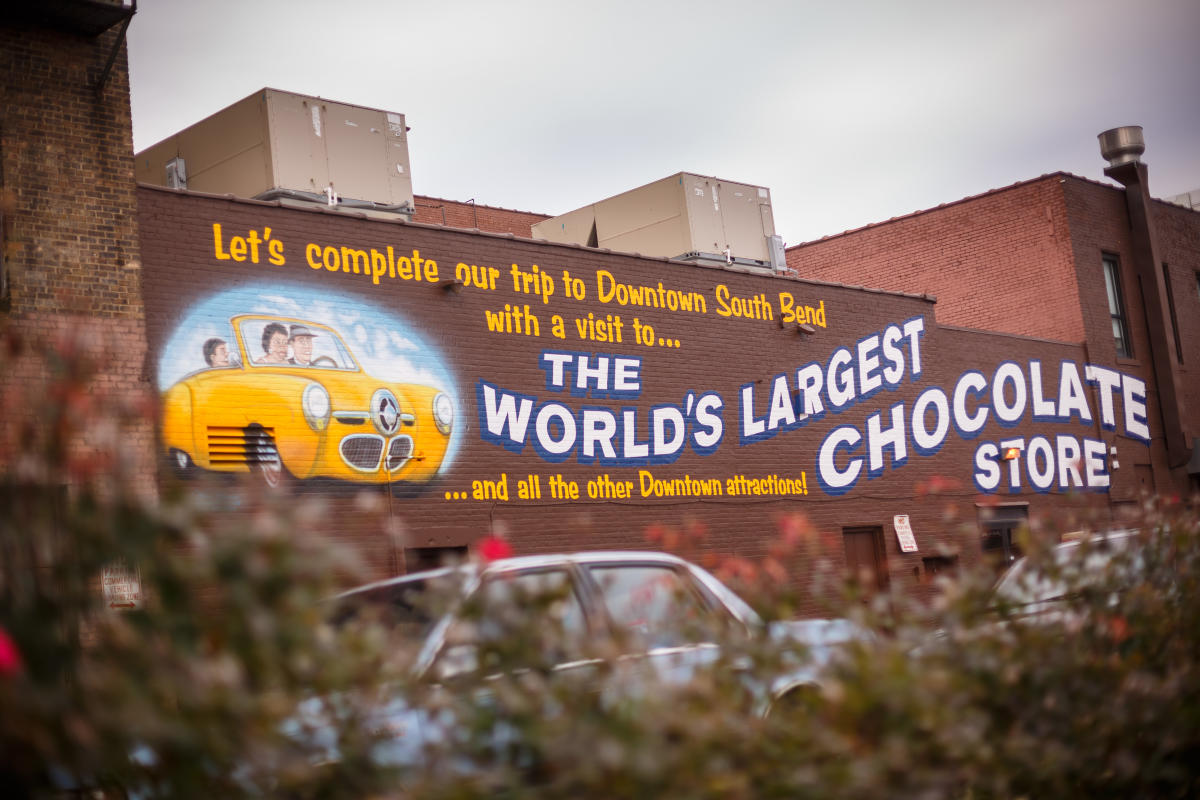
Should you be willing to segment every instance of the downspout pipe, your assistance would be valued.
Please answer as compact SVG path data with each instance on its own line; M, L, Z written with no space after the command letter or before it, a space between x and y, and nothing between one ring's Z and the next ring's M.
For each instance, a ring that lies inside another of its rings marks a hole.
M1139 126L1111 129L1099 135L1102 153L1111 162L1104 174L1124 186L1130 225L1130 235L1134 270L1141 288L1145 318L1149 336L1154 378L1158 395L1169 467L1173 470L1186 466L1192 455L1191 439L1185 426L1186 415L1179 367L1174 354L1174 341L1167 290L1161 265L1163 261L1154 222L1148 185L1148 169L1139 156L1144 149Z

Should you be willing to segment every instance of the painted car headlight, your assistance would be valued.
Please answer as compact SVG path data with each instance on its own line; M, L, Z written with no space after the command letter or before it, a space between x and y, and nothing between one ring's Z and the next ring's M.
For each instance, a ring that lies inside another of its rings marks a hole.
M302 409L307 422L313 430L318 431L324 430L327 426L331 415L331 402L330 395L324 387L317 383L310 383L305 388L302 395Z
M396 432L401 422L400 406L396 397L389 389L377 389L371 397L371 417L377 429L384 435L390 435Z
M447 394L440 393L435 396L433 403L433 414L435 423L439 431L444 434L449 434L454 420L454 411L453 402Z

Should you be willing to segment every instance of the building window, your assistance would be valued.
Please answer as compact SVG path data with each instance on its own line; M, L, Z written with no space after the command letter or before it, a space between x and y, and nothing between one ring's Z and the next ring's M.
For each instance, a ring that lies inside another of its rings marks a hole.
M406 570L409 573L434 569L449 565L465 562L468 557L468 548L464 546L451 546L447 547L431 547L405 548Z
M1002 570L1022 555L1017 534L1021 527L1028 525L1028 507L1024 505L1014 506L985 507L979 509L979 516L981 532L981 552L985 561L998 570Z
M1176 307L1173 291L1169 268L1167 264L1163 263L1162 267L1163 273L1163 277L1173 334L1178 363L1183 364L1183 350L1179 330Z
M931 582L938 574L952 576L956 574L959 565L957 555L948 556L936 555L922 557L923 569L923 582Z
M1133 354L1129 333L1124 302L1121 287L1119 265L1116 256L1104 255L1103 260L1104 275L1106 285L1108 302L1117 357L1132 358Z

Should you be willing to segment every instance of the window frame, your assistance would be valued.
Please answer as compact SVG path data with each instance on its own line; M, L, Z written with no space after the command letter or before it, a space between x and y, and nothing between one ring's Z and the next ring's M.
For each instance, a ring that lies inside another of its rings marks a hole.
M1005 569L1024 555L1016 538L1017 531L1023 526L1028 527L1030 514L1028 504L1020 503L976 508L980 535L980 556L985 562L992 561L997 569ZM988 547L989 542L994 536L1001 544L997 547Z
M626 627L619 620L620 613L610 606L608 589L599 573L608 570L655 569L670 574L678 583L682 591L682 598L692 603L706 615L706 619L719 627L727 629L731 626L736 630L745 630L745 623L719 600L702 588L693 574L679 565L648 561L606 561L581 563L581 572L585 576L598 613L603 616L613 636L627 635ZM716 642L710 641L677 642L669 645L652 643L646 638L653 632L648 630L643 633L636 634L645 650L636 649L630 653L652 654L656 652L708 646ZM681 629L669 631L676 634L687 632Z
M463 604L483 601L486 593L493 587L508 581L521 581L546 575L561 575L565 581L566 595L573 599L583 625L580 635L574 636L564 628L567 646L583 648L594 638L600 625L577 573L570 564L562 563L487 572L463 600ZM428 662L427 673L433 675L436 683L446 683L464 675L474 674L485 677L500 674L488 671L487 666L480 663L478 648L487 638L486 634L475 639L459 641L455 638L457 629L464 626L461 605L447 616L430 638L437 638L437 644ZM564 654L564 659L552 665L557 669L590 661L582 652ZM517 591L518 599L525 589Z
M1122 277L1119 257L1110 253L1102 253L1102 268L1105 282L1106 296L1111 324L1115 351L1118 358L1133 359L1135 355L1130 336L1130 328L1121 277Z
M1169 315L1174 341L1177 363L1181 365L1184 363L1184 354L1180 332L1172 281L1169 264L1163 261L1162 266L1163 278Z

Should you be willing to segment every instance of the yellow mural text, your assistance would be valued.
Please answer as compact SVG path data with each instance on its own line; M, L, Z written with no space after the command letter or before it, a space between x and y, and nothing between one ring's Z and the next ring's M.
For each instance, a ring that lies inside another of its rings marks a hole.
M565 478L561 473L546 475L530 473L515 481L515 493L511 492L508 473L502 473L495 479L473 480L468 490L444 492L445 500L471 500L488 502L531 501L603 501L614 500L731 497L802 497L808 494L807 476L804 470L794 477L775 474L752 476L738 474L721 477L697 477L687 474L681 477L661 477L648 470L638 469L637 480L603 473L582 481Z
M540 336L540 318L533 313L529 305L517 306L506 303L502 310L485 310L484 313L488 331L496 333L516 333L528 336Z
M780 316L782 322L794 322L800 324L809 324L825 328L827 324L824 301L820 301L819 307L806 306L798 306L792 294L788 292L780 292L779 297Z
M623 333L624 323L619 315L608 314L603 318L597 318L594 313L589 312L586 318L581 317L574 320L579 339L601 343L623 343Z
M550 334L557 339L568 339L572 331L580 341L606 344L621 344L626 342L626 322L618 315L609 314L599 318L594 312L589 312L586 316L573 318L570 333L565 318L557 314L550 316ZM492 333L513 334L538 337L542 335L542 321L529 304L516 305L507 303L500 309L485 309L483 313L487 330ZM633 332L633 341L645 347L679 348L682 344L678 339L657 335L655 328L634 316L630 326Z
M726 284L718 284L715 288L714 292L717 305L716 315L723 317L735 317L759 320L774 320L772 307L765 293L744 297L734 295Z
M260 263L260 245L265 245L270 263L282 267L285 263L283 252L283 242L278 239L272 239L272 229L266 226L261 233L255 229L250 229L245 237L234 235L226 242L220 223L213 223L214 257L220 261L231 260L237 262L249 261L255 264Z
M681 341L662 329L665 323L656 317L653 324L625 313L625 309L653 309L656 314L687 315L711 315L728 320L775 321L828 327L824 300L813 305L787 291L779 292L775 303L764 293L740 294L724 282L700 291L672 286L669 282L624 278L604 269L595 270L594 278L565 270L511 262L507 268L460 261L452 255L441 254L455 263L452 288L507 294L512 302L497 303L482 313L486 332L529 337L549 336L559 340L672 349L682 347ZM388 282L439 283L444 279L436 259L424 256L418 248L401 253L392 245L365 247L310 242L303 245L304 263L318 274L335 273L361 275L375 286ZM212 223L213 255L216 261L262 263L285 266L290 248L269 228L228 230L230 224ZM539 314L537 300L544 307L562 303L562 298L579 304L594 303L573 313L551 313L562 308L547 308Z
M373 248L369 251L345 246L337 247L308 243L305 248L307 263L312 269L359 274L370 277L374 285L378 285L383 277L404 280L435 282L439 280L438 263L434 260L421 257L419 250L414 249L411 256L396 256L393 246L387 246L385 252Z
M660 280L654 285L642 285L619 282L613 274L605 270L597 270L596 277L598 299L602 304L615 303L622 306L639 306L665 309L674 312L681 312L707 314L707 300L701 293L667 288Z
M466 287L494 291L497 287L497 280L501 274L499 269L493 267L481 266L473 264L469 265L460 261L455 267L455 279Z
M555 474L549 478L549 487L552 499L559 499L578 500L580 495L578 483L574 481L564 479L561 474Z
M553 277L548 273L541 271L536 263L528 270L522 270L517 263L512 263L510 273L514 292L525 294L537 294L541 296L543 304L547 304L555 291L555 282Z

